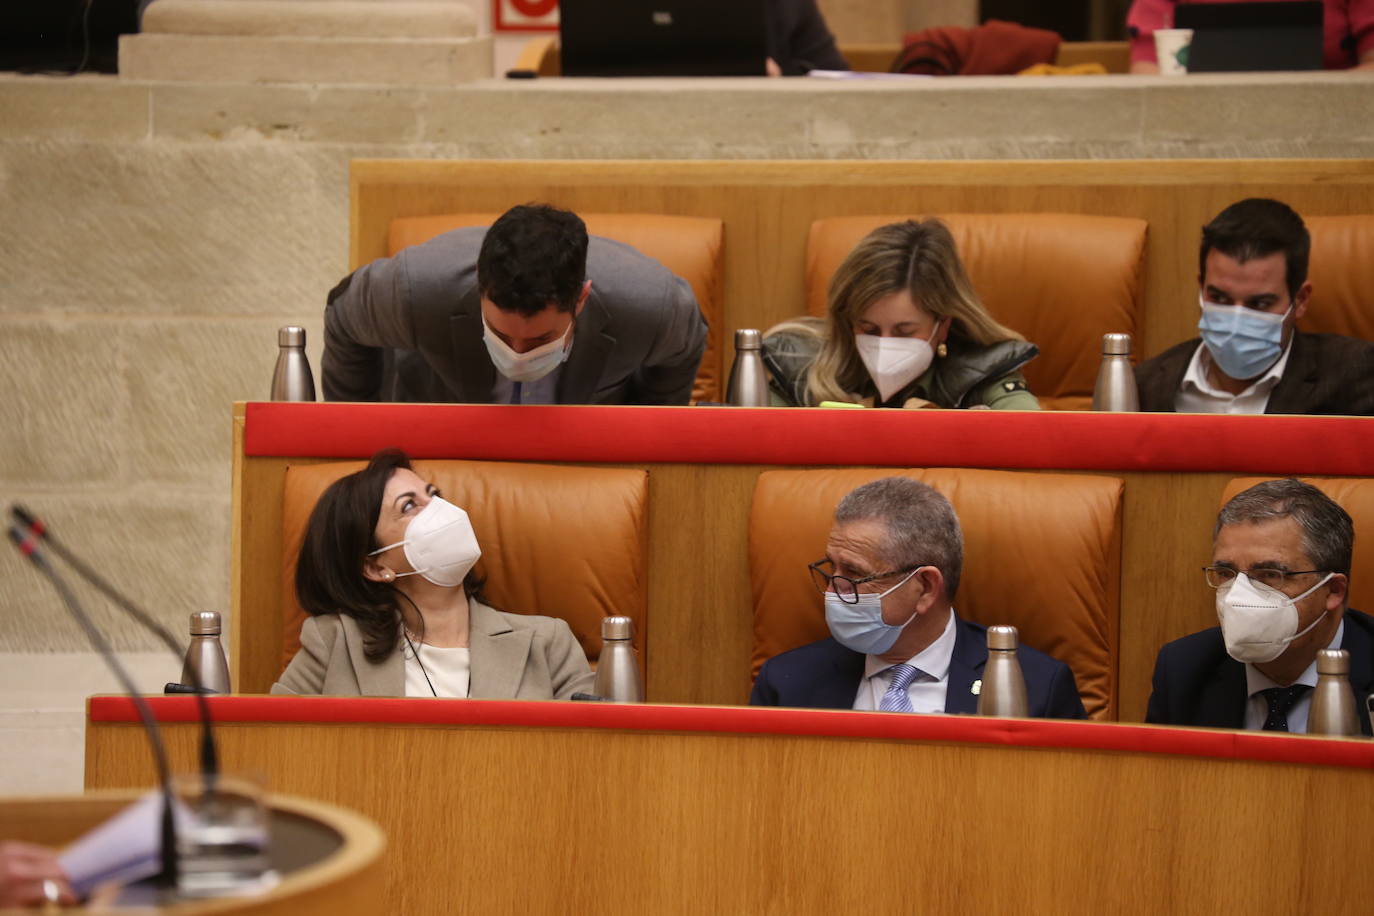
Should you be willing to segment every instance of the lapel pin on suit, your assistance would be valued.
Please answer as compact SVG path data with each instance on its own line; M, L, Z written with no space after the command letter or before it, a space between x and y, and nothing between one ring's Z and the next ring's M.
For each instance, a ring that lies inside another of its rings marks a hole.
M982 683L981 679L977 679L972 682L970 689L970 693L975 696L980 695Z

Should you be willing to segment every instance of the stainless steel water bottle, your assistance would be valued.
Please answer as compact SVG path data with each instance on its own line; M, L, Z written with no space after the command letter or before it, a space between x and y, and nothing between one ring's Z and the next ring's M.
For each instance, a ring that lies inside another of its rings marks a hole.
M732 367L727 388L727 401L731 406L767 407L770 403L767 371L762 359L762 333L756 329L740 329L735 332L735 358Z
M190 614L190 640L180 681L187 685L196 685L213 692L227 694L231 692L230 677L226 658L221 641L221 618L218 612L207 611Z
M626 616L611 616L603 619L601 628L603 641L593 689L598 696L617 702L642 702L644 698L644 688L636 655L632 644L633 620Z
M1316 661L1318 682L1313 692L1306 733L1316 735L1341 736L1357 736L1361 734L1356 707L1355 697L1349 681L1349 653L1342 649L1332 650L1326 649L1318 652Z
M977 715L1008 717L1028 717L1028 706L1025 680L1017 658L1018 632L1014 626L990 626L987 630L988 657L983 673L977 708Z
M288 326L280 328L278 334L279 352L272 380L270 398L274 401L316 401L315 390L312 372L305 351L305 329L298 326Z
M1139 410L1138 390L1131 361L1131 335L1123 333L1110 333L1103 336L1102 349L1102 359L1093 396L1093 411L1130 412Z

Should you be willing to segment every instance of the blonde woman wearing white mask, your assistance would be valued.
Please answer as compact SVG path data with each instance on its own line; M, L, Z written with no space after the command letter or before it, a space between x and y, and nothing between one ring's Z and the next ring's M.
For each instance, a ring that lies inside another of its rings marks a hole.
M871 407L922 407L1032 410L1040 407L1020 371L1039 351L1019 334L995 321L978 299L968 279L948 228L938 218L883 225L864 238L840 265L831 281L826 319L803 318L777 325L765 334L764 356L773 378L774 399L795 406L815 406L824 401L856 403Z

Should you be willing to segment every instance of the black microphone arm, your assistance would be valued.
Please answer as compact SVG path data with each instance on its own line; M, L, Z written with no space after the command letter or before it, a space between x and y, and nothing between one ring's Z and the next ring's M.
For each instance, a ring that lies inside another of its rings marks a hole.
M166 627L124 595L95 570L79 558L52 534L46 523L36 517L24 506L14 502L10 508L19 530L27 532L29 538L40 540L67 563L86 581L109 600L161 640L179 660L184 660L186 650ZM213 736L211 712L198 671L191 670L192 682L187 692L196 694L202 729L200 755L206 791L212 790L219 774L217 746Z
M130 676L118 660L108 642L83 609L68 585L48 562L38 548L36 538L27 535L17 524L9 528L9 535L20 551L51 581L71 615L84 632L87 638L135 705L153 750L163 796L163 806L161 822L160 853L162 868L160 879L166 886L175 887L178 879L177 847L170 767L156 720L146 702L140 695Z

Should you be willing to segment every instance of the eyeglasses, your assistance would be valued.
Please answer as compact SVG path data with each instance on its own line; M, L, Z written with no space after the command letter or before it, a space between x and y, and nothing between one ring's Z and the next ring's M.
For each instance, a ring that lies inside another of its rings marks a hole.
M867 576L856 579L833 574L833 563L827 558L807 565L814 585L822 594L832 591L846 604L857 604L859 600L858 586L881 579L912 572L927 564L916 564L905 568Z
M1243 571L1246 576L1250 580L1275 589L1281 589L1290 577L1321 573L1326 570L1289 571L1273 568L1253 568ZM1207 584L1214 588L1219 588L1233 583L1240 571L1228 566L1208 566L1203 568Z

